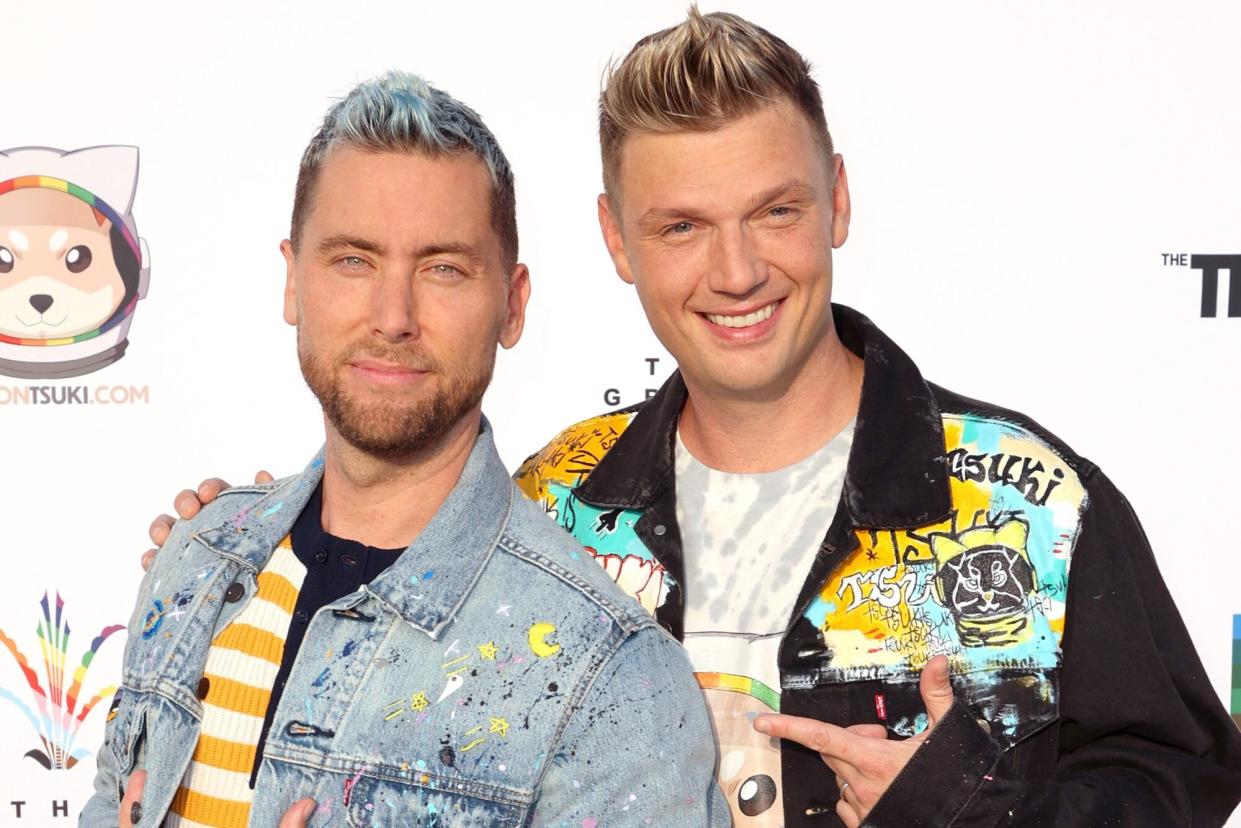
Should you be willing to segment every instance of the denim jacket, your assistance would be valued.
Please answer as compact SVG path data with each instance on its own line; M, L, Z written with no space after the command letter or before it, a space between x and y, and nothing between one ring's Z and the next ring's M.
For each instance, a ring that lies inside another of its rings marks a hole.
M274 826L293 801L312 796L319 804L310 826L727 825L727 810L711 776L715 755L708 717L681 646L620 590L577 544L516 490L495 450L486 420L460 479L435 516L400 558L368 585L315 613L279 703L262 753L249 825ZM115 825L124 781L136 767L148 770L140 826L160 825L192 757L202 712L196 690L213 636L239 614L273 548L285 537L323 474L321 455L302 474L283 481L228 490L191 521L179 523L143 582L130 624L120 692L107 720L93 796L80 817L81 826Z
M917 683L922 666L937 652L949 655L956 703L868 815L867 826L1124 826L1221 825L1241 797L1241 735L1222 708L1164 584L1145 536L1127 501L1098 468L1022 414L958 395L926 382L912 360L861 313L836 305L833 316L843 344L865 360L861 400L839 508L825 533L779 647L779 711L833 723L885 725L891 738L907 738L928 726ZM674 635L684 636L684 566L677 515L674 445L677 423L688 392L676 373L650 401L572 426L527 460L516 476L524 491L570 532ZM818 754L786 741L782 744L777 790L786 828L838 826L836 780ZM1170 509L1186 496L1169 491Z

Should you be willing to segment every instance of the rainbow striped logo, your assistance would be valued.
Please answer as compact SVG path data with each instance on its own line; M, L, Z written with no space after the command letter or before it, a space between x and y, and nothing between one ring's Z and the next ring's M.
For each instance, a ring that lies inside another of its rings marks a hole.
M63 613L64 602L60 595L56 595L54 619L46 591L41 602L42 617L37 626L37 635L42 656L44 688L37 673L11 637L0 628L0 643L9 651L26 679L33 708L8 689L0 687L0 698L15 705L31 725L41 745L26 752L25 757L32 758L48 770L68 769L90 754L89 749L73 747L81 726L100 701L116 692L115 684L104 687L79 708L78 704L84 680L94 658L104 641L117 631L124 629L124 625L107 626L92 641L70 679L65 673L70 630Z
M143 261L139 243L123 220L112 207L89 191L63 179L39 175L19 177L0 182L0 196L15 190L36 188L56 190L65 193L86 203L100 216L110 221L112 225L120 230L138 261ZM0 342L28 346L55 346L71 344L95 338L115 327L132 314L139 299L136 295L120 312L116 313L100 328L71 337L51 339L27 339L0 334Z
M780 694L759 680L745 676L721 673L700 672L694 674L702 689L716 689L745 694L762 702L775 713L780 711Z
M1241 613L1233 616L1232 669L1231 712L1234 722L1241 728Z

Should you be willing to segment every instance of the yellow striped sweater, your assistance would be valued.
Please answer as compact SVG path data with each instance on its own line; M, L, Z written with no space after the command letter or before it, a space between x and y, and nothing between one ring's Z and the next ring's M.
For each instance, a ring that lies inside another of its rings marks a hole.
M285 641L306 570L294 554L290 538L284 538L257 579L257 590L236 618L216 635L209 651L204 672L203 715L199 739L189 767L172 802L166 826L215 826L231 828L247 825L253 793L249 780L271 694L282 659Z

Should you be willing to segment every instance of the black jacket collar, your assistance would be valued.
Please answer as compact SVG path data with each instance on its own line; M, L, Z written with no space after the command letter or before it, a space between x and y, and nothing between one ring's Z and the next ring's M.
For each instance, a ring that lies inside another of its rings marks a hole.
M856 528L911 528L946 519L951 510L942 421L935 396L912 360L865 316L844 306L833 305L834 321L842 343L865 361L861 399L842 497ZM678 370L649 401L645 402L619 440L576 491L578 498L601 508L645 509L673 482L676 425L688 393Z

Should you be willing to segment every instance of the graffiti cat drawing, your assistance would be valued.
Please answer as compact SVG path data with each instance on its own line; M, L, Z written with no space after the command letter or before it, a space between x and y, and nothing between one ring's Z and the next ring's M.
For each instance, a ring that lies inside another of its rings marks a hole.
M929 539L938 566L934 581L937 600L952 612L960 634L961 643L966 647L1005 646L1022 641L1031 634L1032 617L1027 606L1027 597L1034 591L1036 578L1026 550L1029 526L1020 518L1011 518L995 526L987 525L976 526L958 534L934 534Z

